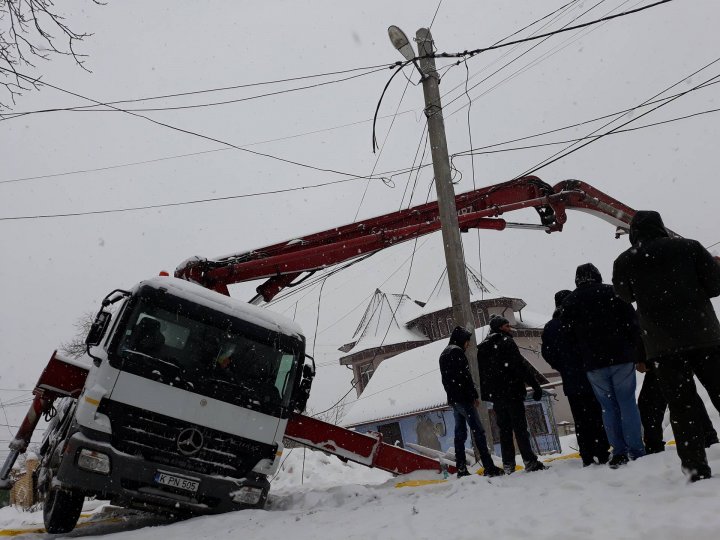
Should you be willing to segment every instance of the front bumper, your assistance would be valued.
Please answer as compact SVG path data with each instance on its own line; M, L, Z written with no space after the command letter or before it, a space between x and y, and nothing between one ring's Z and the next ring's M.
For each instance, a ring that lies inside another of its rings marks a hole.
M245 478L239 479L209 475L184 470L168 465L150 462L142 458L119 452L108 442L97 441L78 431L69 438L54 482L66 488L82 491L87 497L92 495L109 500L116 505L155 511L196 514L213 514L248 508L263 508L270 483L264 475L249 473ZM83 448L109 455L111 467L110 473L106 475L78 468L78 454ZM198 490L194 493L174 487L165 486L154 481L157 470L184 478L190 478L199 482ZM246 486L262 489L262 495L257 504L250 505L233 502L233 493Z

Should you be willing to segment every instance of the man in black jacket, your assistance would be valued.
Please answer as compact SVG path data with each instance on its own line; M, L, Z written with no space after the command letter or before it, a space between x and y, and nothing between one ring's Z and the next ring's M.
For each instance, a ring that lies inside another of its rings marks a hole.
M503 466L507 475L515 471L515 447L513 441L514 434L526 471L531 472L546 468L538 459L532 449L528 433L524 402L527 394L526 385L533 387L533 399L540 401L544 395L540 385L535 378L533 369L520 352L512 337L512 330L508 320L497 315L490 318L490 332L486 338L478 347L478 361L481 383L482 400L492 402L499 430Z
M638 358L639 329L635 312L631 305L616 296L611 285L603 284L600 272L594 265L587 263L577 267L575 282L577 287L563 302L561 321L572 333L593 390L602 408L603 422L608 440L613 449L608 465L613 469L627 463L629 459L635 459L645 455L641 432L641 419L635 398L636 378L634 365Z
M562 290L555 294L556 309L551 320L545 325L542 336L542 355L549 365L560 373L563 383L563 390L568 399L574 421L579 452L584 466L589 466L597 462L603 464L609 461L609 444L602 421L602 411L589 382L576 345L570 331L562 325L560 318L563 300L572 293L568 290Z
M442 382L446 392L448 403L453 409L455 425L454 441L457 471L457 476L461 477L469 475L467 468L465 449L465 444L467 437L467 424L469 424L472 436L479 453L484 469L484 476L498 476L504 474L502 469L494 465L486 442L485 431L480 420L477 408L479 401L478 393L473 382L465 352L470 344L471 333L458 325L453 331L448 345L442 352L439 360Z
M638 398L638 407L640 412L643 428L643 438L647 454L663 452L666 443L663 439L663 419L668 406L668 402L662 391L653 362L638 362L637 371L644 374L644 378ZM719 442L717 433L708 414L705 406L699 395L695 393L693 407L696 408L702 423L704 435L704 443L706 448Z
M720 411L720 324L709 299L720 295L720 265L698 241L679 238L670 238L659 214L652 211L638 211L631 221L630 230L631 247L620 255L614 263L613 283L618 296L629 302L636 301L648 361L653 363L663 395L668 400L671 420L683 469L692 481L711 477L711 472L705 453L705 438L701 410L696 405L696 390L693 375L704 385L715 407Z

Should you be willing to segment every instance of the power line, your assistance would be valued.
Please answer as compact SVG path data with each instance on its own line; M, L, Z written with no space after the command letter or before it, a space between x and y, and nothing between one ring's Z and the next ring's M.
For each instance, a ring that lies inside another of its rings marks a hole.
M468 150L455 153L453 157L463 156L472 152L489 149L495 147L522 141L570 129L627 113L638 109L641 106L636 106L591 119L557 128L522 137L512 139L501 142L474 148ZM645 106L664 102L681 94L674 94L667 97L645 102ZM700 84L699 86L689 91L698 90L720 83L720 81ZM678 120L686 117L681 117L676 119ZM660 124L664 122L659 122L655 124ZM633 129L642 129L641 128L631 128ZM704 111L708 113L713 111ZM697 114L705 114L704 113L695 113Z
M334 80L282 90L228 100L205 103L185 105L158 107L132 108L118 109L114 108L106 109L96 109L97 105L77 107L60 108L21 114L3 120L9 120L30 114L44 113L49 112L93 112L97 113L118 112L152 112L185 110L212 107L238 103L300 91L343 82L379 72L387 70L387 66L370 71Z
M482 93L471 100L472 101L481 97L504 84L515 77L533 67L543 62L582 37L579 31L575 36L570 38L563 44L533 60L528 64L518 69ZM539 47L553 36L548 36L511 60L469 88L468 91L476 88L509 66ZM605 2L607 0L601 0L567 23L561 29L566 27L586 14ZM466 104L459 107L447 116L448 118L452 116L469 105ZM448 106L461 98L463 94L460 94L445 105ZM600 28L600 25L586 32L588 33ZM624 4L630 0L625 0Z
M434 13L433 17L429 26L429 29L433 28L432 27L442 4L443 0L439 0L437 7Z
M219 152L235 150L233 148L218 148L209 150L181 154L133 162L105 166L101 167L84 169L41 175L16 178L5 180L0 180L0 184L22 182L41 179L52 178L85 173L97 172L153 163ZM286 136L243 144L242 147L246 147L287 140L344 128L351 127L370 122L372 119L358 121L326 128L319 129ZM416 112L413 110L406 110L391 115L387 115L377 118L380 119L395 118L398 116Z
M36 219L63 218L127 212L174 207L214 202L270 195L312 189L349 182L362 179L368 179L368 177L355 177L310 185L244 194L177 202L173 203L163 203L159 204L120 208L78 212L13 216L0 217L0 221L14 221Z
M465 57L469 58L484 52L522 43L536 40L566 32L583 28L618 18L634 14L672 1L674 0L660 0L643 7L608 16L584 23L564 28L543 34L539 35L476 49L455 53L436 53L431 56L437 58L461 58Z
M665 106L683 96L704 86L719 78L719 74L686 91L682 92L639 115L605 133L599 135L575 148L571 149L576 143L540 162L517 177L532 174L545 167L596 141L605 136L617 131L621 128L660 108ZM637 106L633 110L646 105L650 101L656 98L691 77L720 61L720 57L687 76L674 83ZM593 134L619 119L617 117L589 134Z
M461 152L463 153L454 154L453 157L461 157L499 153L532 149L584 141L590 139L596 139L601 136L596 135L588 135L583 137L530 145L506 148L495 150ZM629 128L614 130L605 135L614 135L631 132L639 130L671 123L692 118L703 115L720 112L720 108L702 111L666 120Z
M377 65L323 73L252 83L215 88L168 94L162 95L120 100L107 102L103 105L115 105L127 103L132 103L202 94L246 88L276 84L343 74L359 71L386 69L391 68L391 64ZM97 104L73 107L60 107L14 113L0 113L0 116L4 116L10 119L26 115L49 112L64 111L74 111L97 107Z
M403 101L411 81L409 77L398 104L392 121L383 141L382 145L380 148L371 172L369 176L373 175L378 165L391 132ZM367 181L355 215L354 220L356 220L359 214L366 196L371 181ZM373 144L375 144L374 135L374 127L373 130ZM397 71L401 71L405 68L401 68ZM377 109L376 111L376 119L377 117Z
M552 19L543 25L533 33L537 32L549 26L564 15L567 8L579 0L574 0L543 17L533 22L521 29L497 41L493 45L499 44L530 27L548 18L552 17ZM542 44L545 40L524 52L520 55L505 64L469 89L473 89L513 63L518 60L523 56ZM467 90L467 83L460 83L446 92L441 96L441 100L456 90L465 86ZM512 54L520 45L507 52L495 61L497 62ZM445 108L462 97L463 93L461 93L456 97L444 105ZM584 12L566 24L570 24L598 5L597 4ZM469 78L472 79L494 64L494 61L485 68ZM454 64L459 65L462 60L460 60ZM464 59L466 62L469 58Z
M49 87L61 92L93 102L99 105L104 105L125 113L131 116L140 118L159 126L214 142L261 157L263 157L289 164L322 172L330 173L357 178L358 175L332 169L319 167L269 154L252 150L206 135L156 120L140 114L118 108L110 105L51 84L45 81L38 80L17 72L12 72L6 68L0 67L0 71L11 73L17 77L32 83Z

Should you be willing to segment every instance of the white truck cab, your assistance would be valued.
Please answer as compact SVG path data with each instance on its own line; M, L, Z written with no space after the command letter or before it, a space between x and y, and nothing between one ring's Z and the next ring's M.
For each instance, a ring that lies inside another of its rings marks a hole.
M216 513L264 505L269 487L267 476L276 472L283 449L282 440L290 413L303 411L315 368L305 364L305 340L298 325L266 310L172 277L160 277L142 282L130 291L115 291L105 299L104 307L116 302L115 314L102 309L88 339L88 352L93 362L78 402L64 407L45 438L37 487L46 496L45 519L48 532L66 532L75 526L84 497L94 495L124 506L188 514Z

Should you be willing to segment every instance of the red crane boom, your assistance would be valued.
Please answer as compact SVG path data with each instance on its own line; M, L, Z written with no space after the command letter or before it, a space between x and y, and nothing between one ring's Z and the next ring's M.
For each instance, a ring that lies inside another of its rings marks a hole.
M265 282L256 288L259 296L254 300L269 301L284 288L292 285L301 275L374 253L385 248L440 230L438 202L429 203L245 252L214 259L194 257L182 263L175 271L175 277L192 281L227 295L229 284L266 278ZM549 232L561 231L567 219L566 209L586 211L601 218L622 229L626 229L635 211L629 207L587 184L577 180L566 180L553 187L533 175L457 195L456 202L460 228L464 231L472 228L502 230L508 227L535 228ZM530 207L536 208L541 222L537 225L510 223L500 217L509 212Z

